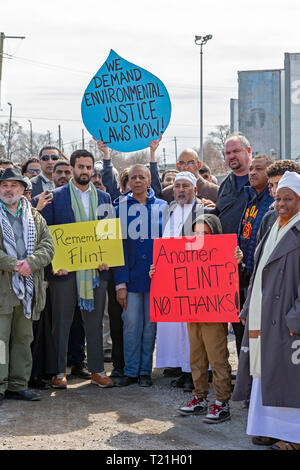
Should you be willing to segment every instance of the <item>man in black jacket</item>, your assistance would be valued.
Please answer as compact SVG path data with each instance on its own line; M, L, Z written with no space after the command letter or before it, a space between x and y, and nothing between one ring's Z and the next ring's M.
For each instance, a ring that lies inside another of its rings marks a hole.
M225 162L232 170L222 183L219 189L216 202L216 208L211 211L218 216L222 225L223 234L238 233L239 226L247 201L247 197L243 187L250 185L248 176L252 155L250 144L246 137L239 133L236 133L229 136L225 141L224 152ZM241 323L233 323L233 327L236 339L236 346L238 355L239 355L244 328ZM242 295L241 290L240 301L242 306L245 300Z
M222 183L219 189L216 202L216 207L213 211L220 219L222 225L223 233L237 233L240 221L246 202L246 197L243 188L250 185L248 175L252 156L250 144L246 138L240 134L232 134L226 139L225 143L224 152L225 162L232 170Z

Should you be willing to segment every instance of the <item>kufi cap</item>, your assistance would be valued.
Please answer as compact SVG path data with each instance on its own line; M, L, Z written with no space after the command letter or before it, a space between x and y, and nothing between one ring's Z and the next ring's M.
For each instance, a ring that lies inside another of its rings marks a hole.
M293 191L300 197L300 176L298 173L294 172L286 171L280 180L277 187L277 191L282 188L287 188L292 190Z
M95 161L94 167L98 169L102 169L103 167L103 161L101 160L97 160L99 161Z
M197 181L196 177L192 173L188 171L183 171L185 172L179 172L176 176L174 182L174 183L179 180L185 180L191 183L195 188L197 185Z
M93 175L99 174L100 173L101 175L103 168L103 162L100 160L99 160L95 162L94 167Z

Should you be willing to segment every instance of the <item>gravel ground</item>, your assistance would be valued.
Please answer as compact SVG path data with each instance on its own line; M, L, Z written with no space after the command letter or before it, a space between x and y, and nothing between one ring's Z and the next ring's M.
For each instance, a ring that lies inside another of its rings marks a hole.
M85 381L78 379L69 380L67 390L50 390L42 391L42 400L38 402L22 402L6 399L0 409L0 450L72 450L154 450L233 449L257 449L251 443L250 437L246 435L247 410L242 403L231 402L231 420L217 425L203 424L201 416L182 417L175 410L190 399L191 394L170 387L171 378L167 378L162 375L162 369L154 369L153 375L154 385L150 388L141 388L136 384L122 388L101 389ZM237 369L234 335L229 335L228 340L232 370ZM211 389L209 400L214 400L214 394ZM111 364L106 364L107 371L111 371Z

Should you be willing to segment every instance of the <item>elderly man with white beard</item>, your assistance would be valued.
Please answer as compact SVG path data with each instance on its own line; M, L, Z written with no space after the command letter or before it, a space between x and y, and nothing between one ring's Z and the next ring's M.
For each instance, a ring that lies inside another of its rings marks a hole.
M46 295L44 276L44 269L52 260L54 253L54 247L51 235L45 221L36 209L32 208L29 202L23 195L27 184L19 170L12 168L7 168L0 178L0 405L4 398L35 401L40 399L40 395L28 389L28 383L31 371L32 361L30 345L33 339L32 328L32 320L37 320L44 307Z
M172 381L172 385L185 391L192 391L194 387L190 367L190 355L189 340L186 323L176 322L163 323L157 322L157 329L156 367L160 368L163 367L182 368L182 373L177 380ZM174 183L174 201L170 203L169 212L163 234L164 238L187 236L193 236L192 226L197 217L204 212L200 199L196 198L197 190L197 180L193 173L184 170L176 175ZM151 265L150 276L155 270L155 266Z

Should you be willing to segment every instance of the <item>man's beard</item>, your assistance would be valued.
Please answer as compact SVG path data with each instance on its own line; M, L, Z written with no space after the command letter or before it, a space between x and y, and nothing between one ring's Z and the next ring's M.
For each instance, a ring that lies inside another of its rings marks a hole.
M55 186L56 188L66 185L68 182L69 181L65 178L61 178L59 179L55 182Z
M241 168L241 164L238 160L234 160L231 162L229 162L229 167L233 170L237 170ZM233 167L232 165L233 163Z
M0 196L0 198L5 205L13 205L19 202L22 196L23 195L17 195L19 196L11 197Z
M186 196L182 198L178 198L176 199L177 205L178 203L181 207L182 206L189 204L192 204L194 200L194 196L193 198Z
M76 182L80 185L85 186L90 183L90 179L92 179L88 177L87 179L82 179L81 177L74 174L74 178Z

